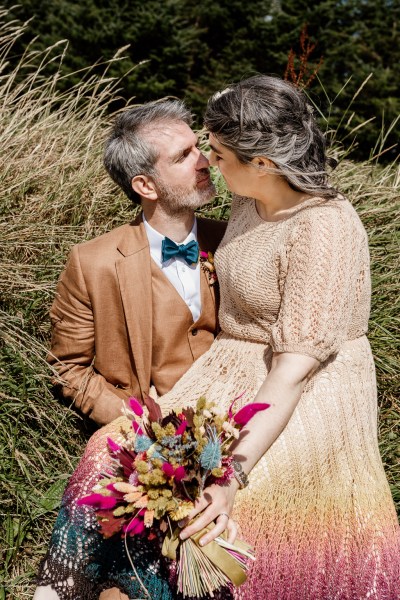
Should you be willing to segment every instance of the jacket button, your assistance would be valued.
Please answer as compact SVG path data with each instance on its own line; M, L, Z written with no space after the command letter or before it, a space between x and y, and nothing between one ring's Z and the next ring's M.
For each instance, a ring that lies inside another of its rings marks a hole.
M191 331L192 335L192 336L196 336L198 333L198 329L195 328Z

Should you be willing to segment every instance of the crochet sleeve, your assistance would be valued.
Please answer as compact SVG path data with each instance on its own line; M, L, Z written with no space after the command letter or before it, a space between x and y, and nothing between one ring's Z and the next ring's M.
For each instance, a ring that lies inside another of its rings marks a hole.
M271 344L274 352L293 352L311 356L322 362L340 349L342 343L346 340L359 287L368 265L362 265L365 254L366 235L361 223L356 222L357 216L336 207L326 206L307 211L292 231L291 240L282 253L280 285L282 298L277 320L271 328Z

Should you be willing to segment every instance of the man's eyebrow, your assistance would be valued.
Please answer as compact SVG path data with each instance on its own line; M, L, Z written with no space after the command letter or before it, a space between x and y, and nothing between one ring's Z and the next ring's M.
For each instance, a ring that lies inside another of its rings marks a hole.
M186 147L182 148L175 153L175 154L171 156L170 161L173 162L177 161L185 152L190 152L190 151L193 146L194 145L189 145ZM197 148L199 146L200 142L199 138L198 137L195 144Z

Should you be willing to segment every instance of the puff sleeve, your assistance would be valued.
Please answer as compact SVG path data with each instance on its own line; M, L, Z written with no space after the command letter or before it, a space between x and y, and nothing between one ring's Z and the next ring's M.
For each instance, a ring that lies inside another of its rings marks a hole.
M345 201L348 207L327 205L303 211L292 231L287 245L282 253L280 282L281 302L277 319L271 329L271 345L274 352L288 352L299 353L311 356L322 362L338 351L345 340L350 339L359 331L360 335L366 332L366 324L368 320L370 288L369 279L369 258L366 232L352 206ZM366 317L354 326L353 321L361 310Z

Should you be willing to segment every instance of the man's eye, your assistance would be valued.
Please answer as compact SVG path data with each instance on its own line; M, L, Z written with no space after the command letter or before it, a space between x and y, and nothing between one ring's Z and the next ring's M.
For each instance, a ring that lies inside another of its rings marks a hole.
M190 150L185 151L180 157L179 156L178 162L182 162L183 161L189 156L190 152Z

